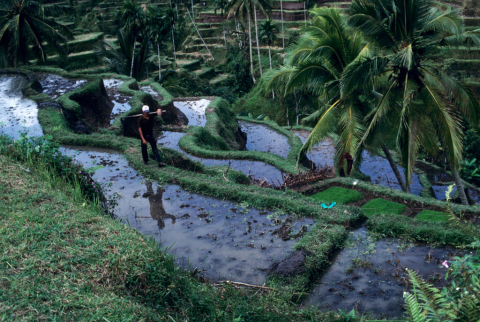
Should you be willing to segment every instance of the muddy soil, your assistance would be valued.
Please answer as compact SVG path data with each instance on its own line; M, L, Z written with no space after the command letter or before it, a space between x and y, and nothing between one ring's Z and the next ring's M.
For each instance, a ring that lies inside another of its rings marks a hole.
M407 268L416 272L430 283L438 287L445 285L445 274L447 270L442 264L445 260L450 261L453 257L463 255L453 248L435 248L424 245L418 245L394 239L385 239L376 241L369 237L365 226L351 233L346 247L336 255L330 268L326 271L304 305L315 305L325 309L342 310L349 311L355 308L361 313L367 311L379 317L397 317L402 315L404 311L403 291L410 291L405 268Z
M239 121L242 132L246 133L247 137L246 149L252 151L256 151L267 152L271 153L276 154L284 158L286 158L290 149L287 137L269 128L268 126L261 124L252 123L244 121Z
M7 135L14 139L18 139L20 136L20 132L24 132L27 131L29 136L40 136L44 134L37 118L38 112L37 104L33 101L22 97L22 87L26 84L26 80L22 77L17 75L12 76L4 75L0 75L0 133Z
M113 209L114 214L142 233L151 236L176 257L176 261L180 266L192 269L197 267L205 277L217 280L225 279L255 284L264 283L267 274L265 270L273 263L287 257L296 241L308 228L315 222L309 219L298 221L284 214L278 214L271 211L262 211L232 202L208 197L184 191L180 186L171 185L162 187L145 179L129 166L123 155L110 150L75 147L64 147L64 154L76 155L75 159L86 167L103 166L94 173L93 178L103 183L112 183L107 192L108 196L118 195L117 204ZM277 230L282 227L289 227L288 232L285 228Z
M50 96L55 99L64 94L80 87L86 83L86 80L81 80L67 79L63 77L57 75L51 74L37 74L38 80L42 86L44 93Z
M164 131L157 141L159 146L167 147L183 153L187 157L194 161L197 161L207 166L230 166L232 169L240 171L253 178L260 179L265 179L274 184L275 185L280 185L283 180L282 172L273 166L260 161L238 160L205 159L194 156L187 153L180 149L178 142L185 133L177 132Z

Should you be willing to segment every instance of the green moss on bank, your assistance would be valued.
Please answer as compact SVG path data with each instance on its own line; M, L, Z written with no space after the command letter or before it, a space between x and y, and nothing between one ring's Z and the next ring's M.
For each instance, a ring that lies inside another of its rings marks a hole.
M433 223L428 221L416 220L402 215L386 214L372 215L367 222L367 226L368 230L379 234L383 237L387 237L404 238L420 242L431 243L443 245L467 245L474 241L475 236L467 231L460 230L445 222L439 222Z
M407 210L407 206L386 200L384 199L379 198L371 200L362 207L362 211L368 216L379 214L401 214Z
M318 201L327 202L335 202L338 204L345 204L358 201L363 199L363 195L357 191L349 189L338 187L333 187L323 191L315 194L309 197Z
M418 214L415 218L415 220L420 220L434 222L444 222L448 221L448 215L445 213L436 211L428 210L424 210Z

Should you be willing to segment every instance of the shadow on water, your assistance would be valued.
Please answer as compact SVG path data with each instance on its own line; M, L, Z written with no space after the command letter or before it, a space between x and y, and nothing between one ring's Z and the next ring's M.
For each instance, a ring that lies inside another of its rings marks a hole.
M88 81L84 80L80 80L68 79L57 75L51 74L38 74L38 80L42 86L44 93L50 96L55 99L64 94L80 87Z
M238 160L207 159L196 157L187 153L180 149L178 142L186 133L164 131L157 141L158 145L173 149L182 153L187 157L194 161L198 161L206 166L226 166L230 165L232 169L240 171L257 179L266 179L273 184L275 184L283 182L282 172L273 166L260 161Z
M20 132L28 131L28 135L33 136L40 136L44 134L37 118L38 112L37 104L31 100L23 98L21 89L25 84L26 80L18 75L14 76L2 76L0 78L0 134L4 134L9 136L14 139L18 139L20 136Z
M231 279L236 281L259 284L265 282L266 274L262 269L268 268L272 263L283 259L289 254L295 242L294 238L285 241L274 231L285 224L293 227L292 234L299 232L303 226L311 226L314 221L310 219L298 221L284 214L277 214L270 211L262 211L232 202L213 198L187 192L178 186L172 185L162 187L147 181L133 169L122 155L110 150L75 147L63 147L63 153L74 155L77 161L83 164L86 168L104 166L96 170L93 178L103 183L112 183L106 192L110 196L118 194L118 203L113 210L114 214L144 234L151 236L176 257L177 263L183 267L197 267L205 270L204 276L214 279Z
M290 150L290 145L289 145L287 137L269 128L268 126L261 124L252 123L244 121L238 121L242 131L247 134L247 138L246 149L252 151L256 151L267 152L271 153L276 154L284 158L286 158Z
M305 304L318 306L327 309L340 309L348 311L354 308L361 312L369 312L380 317L390 317L401 316L404 310L403 291L410 291L407 275L405 268L415 271L429 282L438 287L446 284L445 279L446 267L442 266L443 261L462 255L452 248L436 248L424 245L418 245L394 239L373 240L367 233L366 228L363 227L351 233L345 248L336 255L331 266L322 277L319 284L310 295Z

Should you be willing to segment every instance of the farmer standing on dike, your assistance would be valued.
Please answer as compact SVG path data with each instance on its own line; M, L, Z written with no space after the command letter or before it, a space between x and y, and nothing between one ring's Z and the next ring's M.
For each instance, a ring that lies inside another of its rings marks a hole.
M139 118L138 123L138 129L141 140L141 148L143 160L146 166L148 164L147 141L151 145L154 155L159 167L165 166L165 164L161 162L161 159L157 147L156 141L153 132L155 117L157 115L161 115L163 110L157 109L156 115L152 115L149 114L150 110L149 106L145 105L142 108L143 115Z

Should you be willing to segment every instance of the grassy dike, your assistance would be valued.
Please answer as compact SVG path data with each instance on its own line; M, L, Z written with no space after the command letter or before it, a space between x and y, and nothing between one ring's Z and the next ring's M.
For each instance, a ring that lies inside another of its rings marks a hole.
M276 123L272 121L260 121L239 117L235 118L235 114L229 109L225 100L218 98L211 102L206 111L207 122L204 128L196 127L191 127L187 132L187 134L180 139L179 145L182 149L191 154L200 157L218 159L252 160L257 161L261 161L274 166L283 172L294 174L305 169L301 165L299 169L296 164L296 158L302 146L301 140L293 133L281 127ZM236 119L265 125L287 137L291 148L286 159L271 153L256 151L244 151L232 150L230 142L235 139L227 134L237 130L238 126Z
M311 320L344 321L341 315L332 313L326 314L312 310L301 310L286 300L290 295L283 290L278 291L238 290L228 285L215 286L200 282L174 264L172 256L163 252L155 241L142 235L137 231L118 221L105 216L99 207L81 200L74 201L71 196L73 188L65 184L53 185L37 173L42 169L32 169L27 173L17 161L0 154L0 193L2 205L0 213L0 247L2 254L0 258L0 320L77 320L100 321L181 321L185 320L206 321L307 321Z

